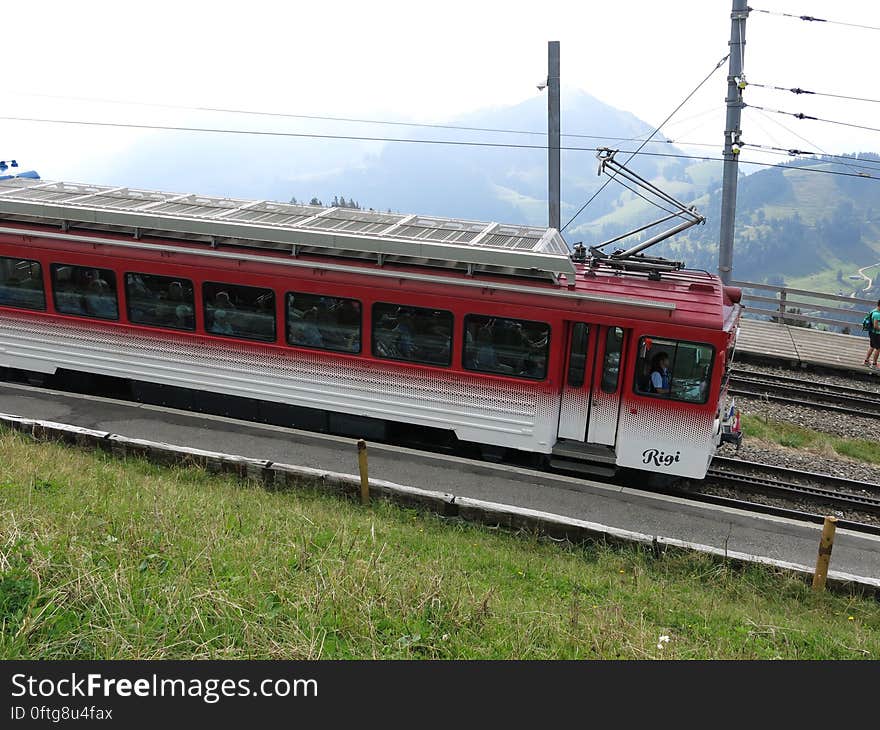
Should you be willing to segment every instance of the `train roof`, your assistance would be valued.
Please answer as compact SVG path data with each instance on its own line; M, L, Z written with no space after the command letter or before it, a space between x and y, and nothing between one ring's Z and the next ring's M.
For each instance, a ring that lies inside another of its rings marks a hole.
M0 179L0 218L39 223L54 222L84 228L178 238L291 251L355 257L369 257L390 263L421 264L467 271L549 279L575 275L567 243L556 229L510 224L381 212L337 207L332 208L258 200L249 200L44 180Z
M717 330L728 327L732 303L718 277L702 271L681 270L664 273L659 281L645 273L627 272L572 261L567 243L556 229L423 216L152 191L139 189L19 178L0 180L0 220L133 235L138 238L176 239L205 246L205 255L249 258L242 248L260 249L262 254L283 253L285 264L297 265L292 253L302 257L302 266L315 255L358 259L368 264L371 275L401 276L392 272L410 271L408 278L442 281L422 268L444 269L460 285L486 286L487 279L463 274L491 274L492 287L514 292L578 299L620 308L621 316L631 307L639 308L642 317ZM325 263L323 269L351 270L345 263ZM140 247L159 245L144 239ZM227 252L210 250L230 246ZM383 272L384 264L396 265Z

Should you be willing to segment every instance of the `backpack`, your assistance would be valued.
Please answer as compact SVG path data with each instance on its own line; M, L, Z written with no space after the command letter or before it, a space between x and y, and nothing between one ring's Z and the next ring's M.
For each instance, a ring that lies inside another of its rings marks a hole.
M871 310L873 311L868 312L862 321L861 327L863 331L871 332L873 328L872 315L875 310Z

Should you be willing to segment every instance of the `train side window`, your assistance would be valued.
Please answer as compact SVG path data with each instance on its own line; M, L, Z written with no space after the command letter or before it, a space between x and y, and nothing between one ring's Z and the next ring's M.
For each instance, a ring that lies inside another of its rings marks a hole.
M129 272L125 274L125 286L129 321L138 324L191 331L195 329L194 312L194 290L191 280L174 277Z
M608 393L613 393L617 391L620 371L620 362L624 336L623 330L619 327L612 327L607 330L606 337L605 352L603 363L601 386L602 391Z
M449 311L384 303L375 303L372 309L372 355L381 358L447 366L451 363L453 316Z
M572 331L568 375L568 386L577 388L582 387L585 379L585 374L586 358L589 336L589 326L584 323L574 323Z
M637 393L679 401L701 404L707 402L711 379L712 366L715 353L712 345L679 341L653 337L642 337L639 342L638 357L636 365L636 379L634 388Z
M61 264L51 264L53 293L56 310L61 313L79 316L114 320L118 319L118 302L115 275L112 270L90 267Z
M286 294L287 340L290 345L323 349L349 353L359 353L361 349L361 303L357 300L299 293L290 292Z
M46 310L46 304L41 265L36 261L6 257L0 257L0 306L6 306L37 310Z
M225 283L205 282L202 287L206 331L210 333L224 336L270 342L276 340L275 296L271 289Z
M537 379L542 379L546 377L550 334L550 327L547 323L478 315L466 315L464 324L465 338L463 353L463 366L469 370Z

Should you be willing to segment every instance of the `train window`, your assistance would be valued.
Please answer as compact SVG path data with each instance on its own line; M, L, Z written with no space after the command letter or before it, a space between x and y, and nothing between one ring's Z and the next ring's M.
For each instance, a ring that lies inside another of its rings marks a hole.
M589 335L589 325L582 323L574 323L572 330L568 375L568 385L577 388L583 386L585 375L586 358Z
M287 328L287 342L291 345L324 349L350 353L359 353L361 348L361 302L352 299L288 292L286 296Z
M174 277L129 272L125 274L125 287L129 321L133 323L184 330L195 330L193 285L190 280Z
M652 337L642 337L639 342L638 358L636 365L636 380L634 386L637 393L681 401L701 404L707 402L710 385L711 370L714 356L714 349L711 345L678 341Z
M5 257L0 257L0 305L38 310L45 310L46 306L41 266L38 262L30 260Z
M389 359L417 362L428 364L448 366L451 362L453 315L448 311L383 303L375 303L372 309L372 352L374 356Z
M617 391L620 371L620 362L624 336L623 329L617 327L608 327L606 335L605 352L604 356L601 385L602 392L613 393Z
M53 293L56 311L64 314L105 319L118 319L118 304L114 271L106 269L62 264L51 264Z
M466 315L464 324L465 336L463 364L466 369L529 378L542 379L546 376L550 334L550 327L547 323L476 315Z
M210 333L225 336L271 342L276 339L275 297L271 289L223 283L205 282L202 287L206 330Z

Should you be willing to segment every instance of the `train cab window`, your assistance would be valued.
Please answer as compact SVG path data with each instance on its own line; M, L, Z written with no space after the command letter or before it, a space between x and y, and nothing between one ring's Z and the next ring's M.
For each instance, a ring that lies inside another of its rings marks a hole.
M437 365L448 366L451 362L453 323L453 314L448 311L383 303L375 303L372 309L372 352L375 357Z
M31 260L4 257L0 257L0 306L5 306L39 310L45 310L46 306L41 264Z
M652 337L642 337L639 342L639 347L634 388L637 393L674 400L701 404L707 402L714 354L714 349L711 345L678 341Z
M193 285L190 280L181 278L129 272L125 274L125 287L129 321L133 323L174 329L195 330Z
M539 322L467 314L464 325L465 335L463 358L464 367L470 370L529 378L542 379L546 376L550 334L550 324Z
M231 337L271 342L276 339L275 297L272 290L263 288L222 283L205 282L202 287L206 330L210 333Z
M290 345L330 350L351 353L359 353L361 348L361 302L352 299L288 292L286 296L287 331L287 341Z
M604 393L613 393L617 391L620 371L620 362L624 336L623 330L618 327L611 327L607 329L601 384L601 388Z
M115 276L113 270L81 266L61 264L51 264L53 293L56 310L61 313L79 316L114 320L118 319L118 303Z

